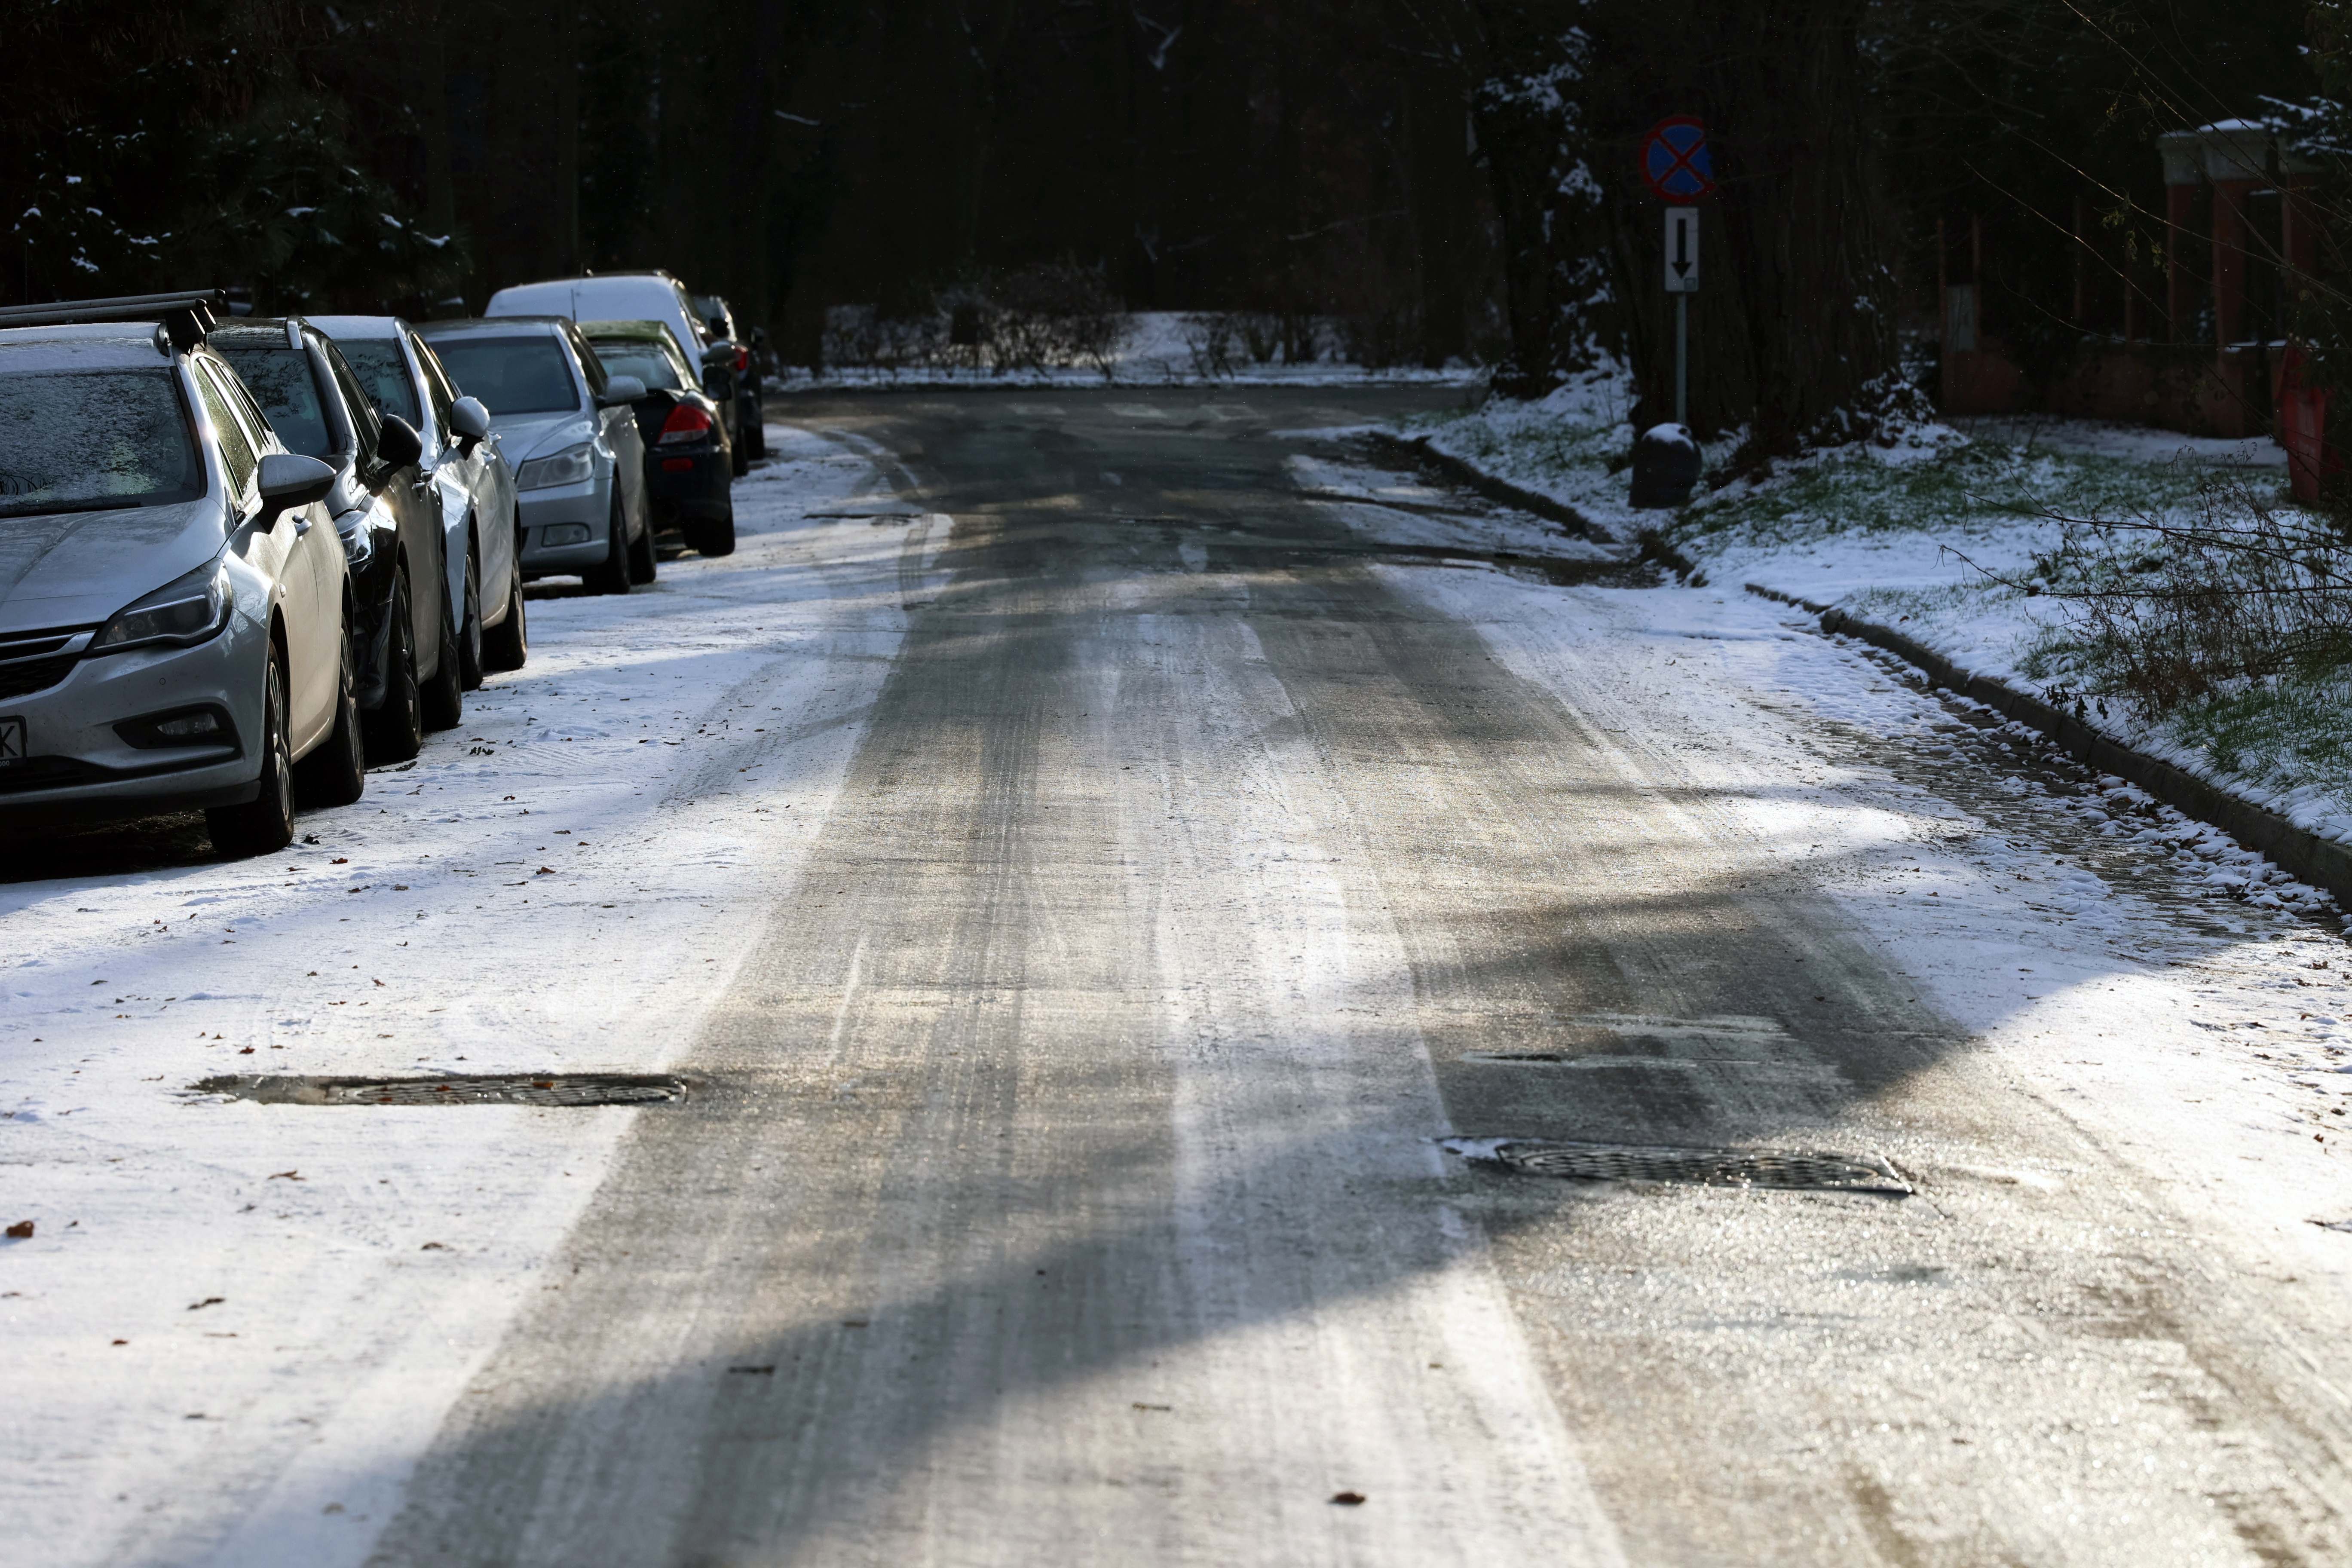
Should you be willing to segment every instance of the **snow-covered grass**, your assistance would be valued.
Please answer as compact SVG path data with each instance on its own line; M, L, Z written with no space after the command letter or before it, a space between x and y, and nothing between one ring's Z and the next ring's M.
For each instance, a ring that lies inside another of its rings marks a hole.
M772 426L772 460L737 485L738 553L666 563L656 584L623 597L588 597L558 582L533 590L530 664L469 695L462 727L430 738L418 763L373 773L359 805L302 816L298 844L280 855L226 864L158 837L143 859L105 834L40 847L46 863L27 880L22 842L0 897L0 1218L34 1222L31 1237L0 1243L0 1328L11 1350L0 1445L0 1504L16 1563L355 1563L444 1410L489 1354L516 1300L580 1212L632 1111L495 1107L352 1109L258 1104L192 1091L212 1075L659 1069L680 1051L761 928L751 914L790 892L903 629L902 584L919 579L946 527L926 516L819 518L877 482L856 447Z
M2070 536L2094 571L2120 566L2149 548L2146 535L2073 528L2053 518L2192 521L2210 504L2216 479L2230 479L2267 500L2284 489L2284 452L2269 440L2227 441L2083 421L1993 418L1912 427L1889 444L1864 443L1827 450L1697 495L1678 511L1635 511L1627 505L1630 397L1622 373L1604 369L1538 403L1493 403L1476 411L1431 416L1406 433L1497 477L1573 506L1622 542L1653 529L1717 585L1759 585L1895 627L1963 667L2063 702L2083 697L2085 715L2114 735L2330 837L2352 839L2352 671L2237 680L2164 713L2127 698L2071 602L2042 590L2080 584L2080 571L2053 571L2050 555Z

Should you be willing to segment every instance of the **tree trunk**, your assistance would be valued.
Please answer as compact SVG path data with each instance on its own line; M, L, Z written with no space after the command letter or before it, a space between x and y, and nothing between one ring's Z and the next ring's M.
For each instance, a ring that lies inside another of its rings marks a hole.
M1864 0L1780 0L1743 6L1722 0L1609 0L1594 47L1616 100L1600 108L1612 132L1604 178L1616 293L1641 395L1636 426L1672 418L1673 302L1663 291L1663 214L1639 179L1635 160L1646 128L1666 113L1694 113L1706 121L1719 194L1702 205L1702 291L1693 302L1692 422L1705 436L1746 426L1745 464L1861 432L1876 412L1898 352L1890 317L1889 227L1878 187L1859 33Z

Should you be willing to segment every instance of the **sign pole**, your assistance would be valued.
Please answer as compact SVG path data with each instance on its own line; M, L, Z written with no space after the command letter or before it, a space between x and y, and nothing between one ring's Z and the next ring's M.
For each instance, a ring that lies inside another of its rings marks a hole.
M1699 285L1698 211L1694 205L1669 205L1664 211L1664 289L1675 299L1675 424L1687 426L1688 340L1688 301Z
M1687 425L1687 307L1689 296L1687 292L1676 293L1676 369L1675 415L1676 425Z

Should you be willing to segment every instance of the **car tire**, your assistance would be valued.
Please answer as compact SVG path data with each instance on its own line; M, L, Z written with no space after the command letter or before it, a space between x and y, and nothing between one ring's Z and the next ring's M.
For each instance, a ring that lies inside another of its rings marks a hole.
M439 646L436 675L422 684L422 721L426 731L442 731L459 725L463 718L462 654L451 607L445 596L438 639Z
M734 478L742 478L748 473L750 458L746 442L740 437L730 445L730 475Z
M686 532L687 542L705 558L718 558L731 554L735 548L735 525L730 503L725 514L718 520L697 521Z
M604 562L583 574L583 583L590 593L611 595L629 593L632 580L626 539L625 517L616 485L608 528L608 552Z
M632 584L640 585L653 583L656 578L657 565L654 531L650 521L644 532L629 548L629 574Z
M458 632L458 667L463 690L474 690L481 686L484 673L483 652L484 635L481 624L479 567L478 559L469 548L465 568L463 617Z
M364 794L366 769L365 743L355 698L354 660L347 621L335 723L328 738L312 752L296 763L296 783L304 805L340 806L355 804Z
M275 637L269 642L265 679L265 695L259 788L253 802L205 811L208 830L215 851L225 858L239 859L278 851L293 840L293 774L287 744L287 677Z
M387 611L391 623L386 640L384 693L381 705L363 718L366 758L372 766L415 759L421 750L424 730L421 697L415 662L412 616L407 577L404 569L397 575L392 602Z
M529 658L526 605L520 568L511 576L509 591L509 604L505 620L484 632L482 659L486 670L497 673L522 668Z

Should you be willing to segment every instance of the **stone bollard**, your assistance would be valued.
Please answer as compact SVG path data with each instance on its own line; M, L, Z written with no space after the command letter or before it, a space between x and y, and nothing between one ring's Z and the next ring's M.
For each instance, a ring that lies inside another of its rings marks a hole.
M1702 456L1700 447L1685 426L1665 422L1651 427L1637 438L1633 452L1631 505L1636 509L1673 508L1685 503L1699 476Z

